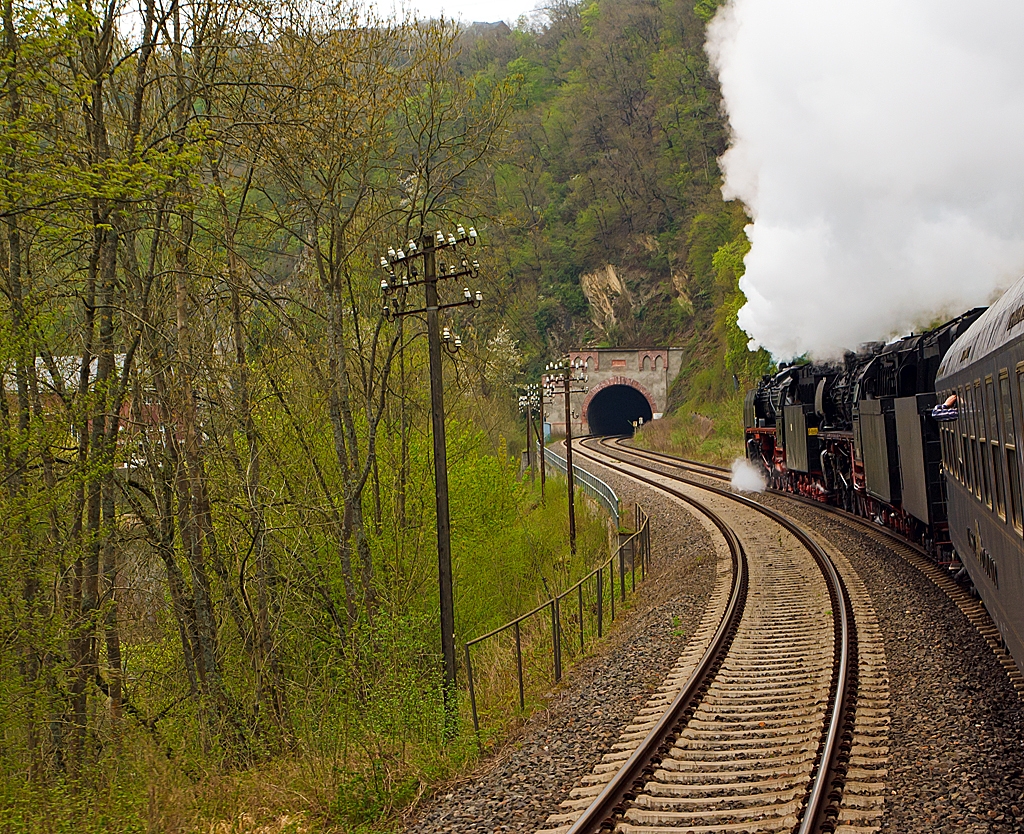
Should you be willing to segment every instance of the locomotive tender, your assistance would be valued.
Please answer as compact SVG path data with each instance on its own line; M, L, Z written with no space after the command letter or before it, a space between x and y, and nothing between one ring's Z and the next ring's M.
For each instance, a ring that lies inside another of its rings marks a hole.
M748 459L764 469L769 487L803 495L874 520L923 545L940 564L964 566L1020 668L1024 663L1024 483L1024 277L987 310L977 308L928 332L883 344L871 344L837 362L783 366L748 393L743 407Z

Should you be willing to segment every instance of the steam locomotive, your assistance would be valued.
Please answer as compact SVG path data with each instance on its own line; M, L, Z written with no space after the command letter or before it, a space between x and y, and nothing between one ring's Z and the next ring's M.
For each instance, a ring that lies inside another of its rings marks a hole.
M747 458L764 470L769 486L837 506L889 527L925 547L939 563L965 568L1019 666L1024 667L1024 511L1022 506L1024 453L1024 277L988 309L974 309L934 329L886 344L874 343L846 355L842 361L783 366L747 394L744 407Z

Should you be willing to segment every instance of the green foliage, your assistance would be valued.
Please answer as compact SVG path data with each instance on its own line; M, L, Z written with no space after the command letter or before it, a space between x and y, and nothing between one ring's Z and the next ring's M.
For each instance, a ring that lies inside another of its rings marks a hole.
M737 325L737 313L747 300L739 287L739 280L744 270L743 260L751 247L745 232L741 231L732 241L719 247L713 258L717 286L723 295L723 299L716 313L716 322L719 329L724 334L726 371L734 375L746 386L753 384L763 374L768 372L771 362L770 355L762 349L752 351L748 349L749 336Z
M745 390L738 389L731 392L717 392L712 400L705 399L698 394L683 404L671 415L645 425L633 442L642 447L686 458L727 466L744 454L742 422L742 409Z
M544 31L519 31L510 36L519 55L506 66L524 74L530 92L516 119L515 144L495 183L492 213L504 219L493 231L509 259L506 319L526 348L527 365L537 362L550 345L564 346L586 340L623 344L679 344L692 329L713 330L713 253L735 235L736 212L722 203L716 159L725 149L726 132L718 105L718 91L703 49L703 21L687 3L592 0L562 8ZM613 332L589 321L591 310L581 287L581 274L602 269L613 263L637 302L628 314L629 322ZM689 299L677 299L672 280L686 274Z
M397 326L382 319L375 252L457 218L490 217L479 256L487 305L450 311L466 347L445 368L457 637L464 641L523 613L586 574L608 551L604 522L585 501L577 509L579 545L575 559L567 551L566 494L552 478L544 502L508 452L523 445L512 393L520 372L578 340L689 344L694 358L673 396L715 424L694 448L709 456L733 406L731 374L755 374L764 356L748 356L735 322L744 249L742 207L721 203L716 160L726 145L717 89L701 44L711 3L592 0L558 5L546 27L470 37L441 26L362 25L361 8L344 4L263 15L266 32L240 34L228 7L209 5L209 41L191 44L192 28L152 26L152 51L107 19L117 7L16 5L0 58L7 80L0 98L0 189L5 239L0 276L0 632L0 830L41 831L349 830L373 825L426 786L454 775L476 755L469 733L442 739L435 507L426 350L417 318ZM614 329L593 323L582 277L613 263L636 302Z
M718 9L722 4L724 0L697 0L694 4L694 12L700 19L706 23L711 21Z

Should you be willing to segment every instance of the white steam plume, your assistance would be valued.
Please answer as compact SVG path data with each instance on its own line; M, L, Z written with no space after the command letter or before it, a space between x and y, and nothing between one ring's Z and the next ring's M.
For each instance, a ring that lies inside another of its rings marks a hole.
M736 491L761 493L766 489L765 480L762 471L743 458L738 458L733 462L732 469L731 488Z
M968 5L950 0L729 0L709 26L707 49L718 72L733 136L723 160L726 198L740 197L752 212L751 246L741 287L749 300L739 313L739 325L779 359L807 352L820 356L916 328L934 318L986 304L1024 271L1024 1L984 0Z

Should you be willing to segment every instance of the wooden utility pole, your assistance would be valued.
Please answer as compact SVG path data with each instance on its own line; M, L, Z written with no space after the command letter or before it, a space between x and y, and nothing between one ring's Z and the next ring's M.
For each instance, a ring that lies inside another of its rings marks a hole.
M542 378L543 388L551 394L553 399L556 387L560 382L565 399L564 407L565 421L566 453L566 472L567 478L570 552L574 556L576 552L576 532L574 498L574 474L572 456L572 431L571 427L572 415L570 397L571 393L585 393L588 389L584 387L573 388L572 383L587 382L584 363L577 356L577 360L569 361L564 359L551 363L546 367L550 374Z
M574 503L574 478L572 452L572 440L570 394L571 372L566 372L563 377L565 405L566 445L566 455L568 490L568 509L570 552L574 557L576 553L576 527Z
M444 703L447 728L456 708L456 667L454 610L450 534L449 498L446 455L446 440L443 397L443 378L435 253L433 236L426 235L422 239L431 397L431 410L434 462L439 581L441 641L444 667Z
M477 232L471 226L468 233L460 224L456 234L423 235L418 244L410 239L406 250L389 249L388 256L380 259L386 276L379 285L384 302L383 312L386 318L395 321L407 315L425 314L427 326L434 468L439 580L440 622L443 667L444 735L446 739L454 737L458 724L455 634L449 503L443 393L442 338L439 317L439 310L466 305L479 308L483 294L464 289L462 301L443 304L439 303L436 255L438 249L447 249L455 257L457 245L466 244L473 247L477 241ZM478 277L478 262L462 258L458 266L452 265L442 271L442 278ZM405 305L411 288L420 284L425 288L425 307L411 310ZM443 339L445 348L451 352L458 351L462 341L445 326ZM423 272L421 277L414 264L422 258Z
M545 422L544 413L545 395L543 382L543 378L539 393L539 443L540 465L541 498L543 504L545 497L545 480L546 482L545 457L544 428Z

